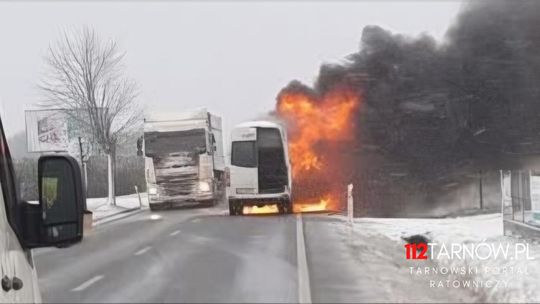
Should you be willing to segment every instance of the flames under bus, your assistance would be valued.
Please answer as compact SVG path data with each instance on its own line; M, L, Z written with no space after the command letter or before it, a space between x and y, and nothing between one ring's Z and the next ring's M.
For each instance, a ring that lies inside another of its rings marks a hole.
M256 206L260 207L270 204L276 204L280 213L292 213L291 180L291 167L288 154L286 134L281 126L275 123L263 121L255 121L241 124L234 128L231 135L231 145L229 199L229 210L231 215L242 215L244 206Z

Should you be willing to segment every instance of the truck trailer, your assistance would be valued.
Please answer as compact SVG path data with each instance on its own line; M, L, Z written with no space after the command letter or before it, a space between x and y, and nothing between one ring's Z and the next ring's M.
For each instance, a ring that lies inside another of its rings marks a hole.
M225 164L223 144L222 121L220 117L212 114L205 109L196 110L177 113L145 113L144 126L143 146L145 159L145 172L150 209L152 210L176 207L184 207L200 205L212 206L225 198Z

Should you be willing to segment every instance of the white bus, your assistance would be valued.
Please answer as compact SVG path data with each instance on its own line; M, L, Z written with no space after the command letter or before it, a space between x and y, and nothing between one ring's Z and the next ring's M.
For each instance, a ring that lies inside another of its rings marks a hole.
M268 204L277 204L280 213L292 213L291 176L291 167L288 154L286 133L282 127L276 123L265 121L254 121L244 123L237 126L232 130L230 152L229 203L229 211L231 215L242 215L244 206L256 206L261 207Z

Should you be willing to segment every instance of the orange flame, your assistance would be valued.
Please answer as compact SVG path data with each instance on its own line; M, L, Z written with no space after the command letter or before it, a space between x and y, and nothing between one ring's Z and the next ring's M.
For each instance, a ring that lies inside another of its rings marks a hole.
M276 204L268 204L270 205L265 205L261 207L255 206L244 206L243 209L243 213L244 215L255 214L270 214L277 213L279 212L278 208Z
M343 160L343 155L339 155L332 148L354 139L354 123L353 118L359 105L358 94L352 90L338 86L321 96L317 96L308 91L284 89L278 97L277 112L287 122L289 137L289 150L292 166L294 200L294 212L303 212L322 211L336 208L339 203L338 194L333 184L346 185L346 181L341 181L339 177L343 168L340 164Z
M314 212L318 212L327 211L327 208L329 204L329 201L325 199L321 199L319 202L315 203L295 203L294 206L294 213Z

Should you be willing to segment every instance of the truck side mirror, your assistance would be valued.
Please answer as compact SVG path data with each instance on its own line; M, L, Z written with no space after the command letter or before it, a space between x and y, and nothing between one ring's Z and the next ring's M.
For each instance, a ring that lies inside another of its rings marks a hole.
M80 169L78 163L71 156L57 155L40 157L38 164L38 175L39 205L26 204L25 246L30 248L56 246L61 248L81 241L83 234L84 193Z

